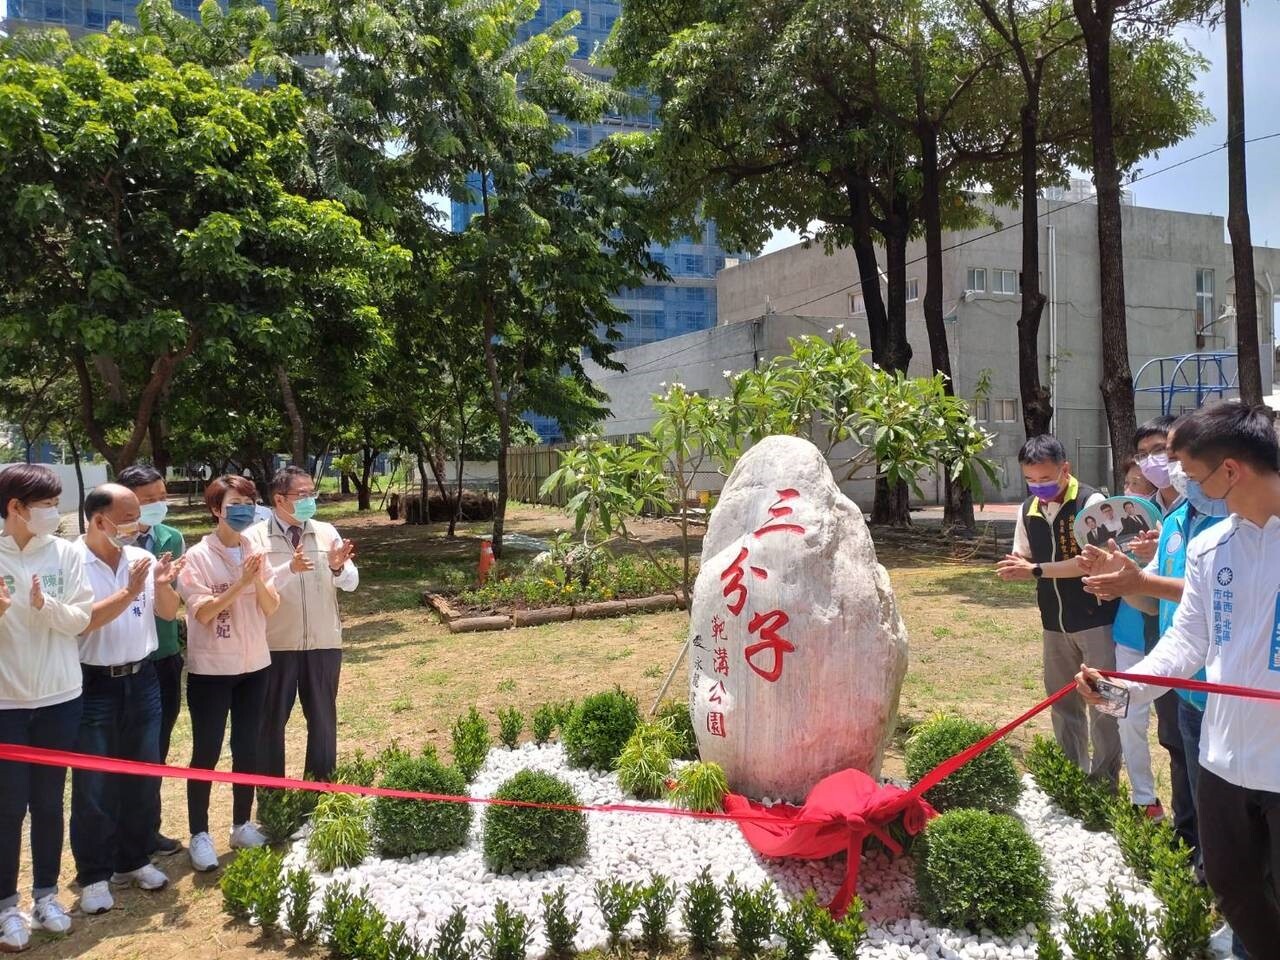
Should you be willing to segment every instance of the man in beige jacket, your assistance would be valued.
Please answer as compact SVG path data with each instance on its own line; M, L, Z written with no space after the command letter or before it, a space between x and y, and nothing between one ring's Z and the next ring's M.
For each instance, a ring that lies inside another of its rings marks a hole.
M307 743L304 772L318 780L327 781L336 763L336 703L342 656L342 636L337 591L355 591L360 577L352 558L353 544L342 539L332 525L312 519L316 509L315 486L308 472L290 465L276 473L271 488L273 511L271 518L252 527L249 533L256 545L267 551L281 599L280 607L267 621L267 639L271 654L260 755L263 773L282 776L285 771L285 730L296 699L300 699L307 726Z

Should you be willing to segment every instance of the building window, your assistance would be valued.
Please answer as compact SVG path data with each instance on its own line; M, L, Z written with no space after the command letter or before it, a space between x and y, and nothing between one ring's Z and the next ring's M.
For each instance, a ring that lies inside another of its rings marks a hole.
M866 313L866 308L864 298L861 293L850 294L849 301L849 306L851 315L856 316L864 316Z
M1017 421L1017 401L1013 399L996 399L992 401L992 409L994 416L994 422L1003 423L1013 423Z
M1196 329L1197 333L1204 331L1208 325L1216 320L1215 289L1215 278L1213 269L1199 267L1196 271L1196 288L1195 311Z
M907 280L906 285L906 302L913 302L919 300L919 282L918 278L912 278Z
M987 288L987 272L985 268L969 268L967 272L966 288L966 292L986 292Z
M969 402L970 412L974 419L979 422L987 422L990 418L990 405L989 400L985 399L974 399Z
M1001 269L992 271L992 293L1012 295L1018 293L1018 271Z

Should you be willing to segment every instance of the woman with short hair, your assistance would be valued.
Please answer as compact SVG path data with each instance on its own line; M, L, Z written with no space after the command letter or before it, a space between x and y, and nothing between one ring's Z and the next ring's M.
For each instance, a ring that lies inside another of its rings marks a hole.
M214 769L220 757L229 716L233 772L260 773L258 744L264 709L270 655L266 638L266 620L280 604L269 563L242 533L255 522L256 487L245 477L227 475L210 482L205 491L206 504L218 526L186 553L186 564L178 582L186 604L188 681L187 702L192 724L192 768ZM208 826L210 783L191 780L187 786L190 841L189 854L194 869L203 872L215 869L219 864ZM250 820L254 793L253 787L234 785L231 849L261 846L266 838Z

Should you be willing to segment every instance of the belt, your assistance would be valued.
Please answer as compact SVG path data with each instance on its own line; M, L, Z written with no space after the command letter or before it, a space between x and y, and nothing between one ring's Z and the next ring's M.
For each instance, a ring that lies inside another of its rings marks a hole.
M148 661L144 659L130 663L106 666L89 664L82 664L82 669L90 674L112 678L120 678L137 674Z

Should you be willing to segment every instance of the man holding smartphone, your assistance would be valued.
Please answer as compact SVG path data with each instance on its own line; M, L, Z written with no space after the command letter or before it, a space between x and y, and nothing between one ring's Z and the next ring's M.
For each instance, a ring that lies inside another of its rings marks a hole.
M1231 517L1197 536L1188 550L1181 604L1153 652L1132 668L1132 673L1184 678L1203 668L1209 681L1280 691L1280 449L1271 410L1227 402L1204 407L1179 421L1168 450L1187 478L1187 496L1208 505L1223 504ZM1280 770L1280 707L1264 701L1209 695L1204 713L1197 794L1199 836L1206 877L1228 922L1252 958L1267 957L1280 937ZM1097 670L1082 664L1076 688L1093 705L1103 704ZM1154 701L1166 688L1130 683L1128 691L1133 704Z

